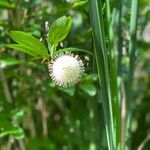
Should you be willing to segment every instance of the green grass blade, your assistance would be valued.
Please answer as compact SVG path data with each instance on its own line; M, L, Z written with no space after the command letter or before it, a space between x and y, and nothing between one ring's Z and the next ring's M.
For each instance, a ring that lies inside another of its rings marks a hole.
M132 0L131 6L131 10L130 27L130 37L131 37L129 45L129 69L128 76L126 84L127 98L127 116L126 133L126 138L127 142L126 144L128 148L129 149L130 149L131 137L131 123L132 113L133 109L132 111L133 97L133 88L132 90L133 80L134 79L133 77L135 65L135 57L136 47L136 43L137 37L136 39L137 29L137 24L138 8L138 0Z
M100 1L98 0L89 0L89 10L92 28L93 30L94 40L96 49L95 50L95 54L97 66L98 73L100 84L101 85L103 101L102 100L103 106L104 114L106 131L107 137L108 146L109 150L115 150L115 141L114 126L113 122L112 105L111 96L110 92L109 73L108 67L107 52L105 40L103 23L102 10L102 6Z
M117 52L114 39L115 39L115 33L113 28L115 24L115 20L116 16L115 13L111 13L113 14L111 15L110 2L110 0L106 0L107 16L108 23L109 27L109 30L108 35L110 48L109 53L109 57L110 79L110 86L111 90L112 104L113 110L114 124L115 130L116 146L117 148L115 149L120 149L120 138L121 132L120 109L120 103L118 97L118 92L119 92L117 80L117 60L116 55L117 57ZM114 9L116 9L115 7Z

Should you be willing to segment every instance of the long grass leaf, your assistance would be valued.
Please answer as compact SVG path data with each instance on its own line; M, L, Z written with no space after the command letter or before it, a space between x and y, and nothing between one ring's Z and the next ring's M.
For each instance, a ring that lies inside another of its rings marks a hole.
M136 47L136 43L137 37L136 39L137 29L137 24L138 8L138 0L132 0L131 5L131 10L130 27L130 37L131 37L129 45L129 71L127 80L126 84L127 98L127 118L126 131L126 135L127 145L128 149L130 149L131 139L131 121L133 110L132 111L133 97L133 88L132 90L133 80L134 79L133 77L135 65L135 59Z
M113 8L113 10L111 10L110 5L110 0L106 0L107 16L108 23L109 29L108 33L109 43L109 60L110 78L110 82L111 94L112 102L114 122L115 131L116 145L116 149L120 149L121 130L120 111L120 102L118 98L119 88L118 89L117 76L117 57L117 48L115 40L115 36L116 34L114 28L119 26L120 29L120 22L119 24L120 18L116 25L116 15L114 10L116 10L118 5ZM121 17L120 15L119 17Z
M115 150L115 143L114 126L113 122L112 105L110 90L109 75L108 65L106 44L105 42L104 29L102 11L102 5L100 1L98 0L89 0L89 10L91 22L92 27L93 31L95 46L96 46L95 53L96 60L98 73L100 84L102 89L102 93L103 101L102 100L103 106L105 123L107 138L108 146L109 150Z

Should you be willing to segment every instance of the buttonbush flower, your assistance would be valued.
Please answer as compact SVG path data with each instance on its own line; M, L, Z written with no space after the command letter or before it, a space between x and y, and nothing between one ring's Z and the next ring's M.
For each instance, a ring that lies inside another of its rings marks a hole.
M81 78L82 77L85 70L83 62L78 55L75 55L71 53L66 53L64 54L60 54L53 58L51 62L48 65L49 70L50 74L50 75L52 79L57 85L66 87L68 86L72 86L78 82Z

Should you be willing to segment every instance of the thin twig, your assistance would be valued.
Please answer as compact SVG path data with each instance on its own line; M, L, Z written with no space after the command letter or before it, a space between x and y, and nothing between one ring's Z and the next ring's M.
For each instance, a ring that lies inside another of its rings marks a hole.
M32 115L32 111L31 108L29 108L26 116L23 123L23 128L27 128L29 130L30 134L31 137L34 138L36 137L36 132L34 120ZM30 105L30 103L27 104Z
M8 141L7 146L7 150L11 150L12 146L12 143L14 143L14 138L11 136L10 135Z
M23 140L21 139L19 140L18 141L20 149L21 150L25 150L25 145Z
M149 140L150 142L150 133L142 142L138 147L137 150L144 150L144 147Z
M3 88L6 99L6 100L8 103L12 103L13 102L10 91L9 89L7 80L5 76L4 71L1 67L0 69L0 77Z
M125 135L126 129L125 131L126 123L126 96L125 92L126 94L125 90L125 86L122 82L121 91L122 95L121 104L121 146L120 144L121 148L120 146L121 150L125 150Z
M48 111L46 109L46 105L43 98L41 97L39 97L37 107L38 109L41 113L41 117L43 130L42 133L43 131L43 136L46 137L48 136L48 121L47 123L48 119L47 121L48 115Z

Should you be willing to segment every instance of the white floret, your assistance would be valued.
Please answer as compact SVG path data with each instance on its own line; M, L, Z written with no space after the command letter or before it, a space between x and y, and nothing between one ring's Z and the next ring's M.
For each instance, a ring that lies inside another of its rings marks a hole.
M82 60L76 55L74 57L74 55L70 53L68 54L63 54L57 57L50 63L48 67L49 67L50 75L51 76L53 81L58 85L63 86L71 86L78 82L81 78L85 70L84 67Z

